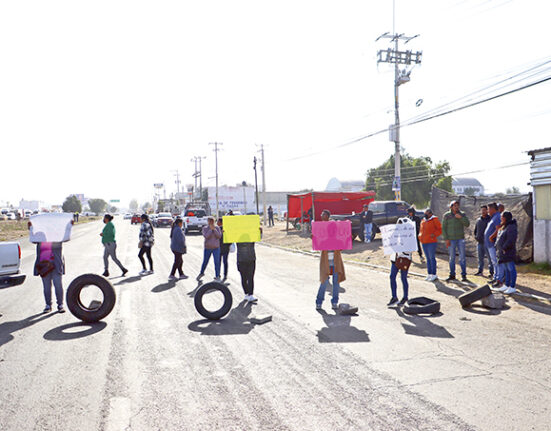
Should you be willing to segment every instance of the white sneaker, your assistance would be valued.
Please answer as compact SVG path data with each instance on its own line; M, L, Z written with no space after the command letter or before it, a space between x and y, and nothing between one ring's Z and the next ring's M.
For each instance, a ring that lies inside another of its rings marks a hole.
M504 292L510 289L512 289L508 286L504 285L502 287L495 289L496 291L500 292Z
M140 271L139 274L140 275L147 275L148 273L148 271L144 269L145 270Z
M252 295L248 295L248 302L254 302L258 301L258 299Z
M507 290L503 291L503 293L508 295L512 294L516 292L516 288L514 287L508 287Z
M432 281L432 275L429 274L425 279L425 281Z
M214 277L214 281L221 282L221 278L218 276L216 277Z
M154 271L152 270L150 270L146 273L150 274L154 274Z
M171 274L168 278L169 282L170 281L178 280L178 278L172 275Z
M431 276L431 280L429 281L433 282L437 280L438 280L438 276L435 274Z

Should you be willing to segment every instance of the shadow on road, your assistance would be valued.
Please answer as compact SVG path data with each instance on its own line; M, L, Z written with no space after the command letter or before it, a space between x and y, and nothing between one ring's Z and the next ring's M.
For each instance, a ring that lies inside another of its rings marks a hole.
M40 322L58 313L51 313L45 314L41 313L30 316L25 319L18 321L12 321L4 322L0 324L0 346L5 344L14 339L12 334L16 331L21 330Z
M436 280L434 283L437 290L443 293L451 296L456 297L456 298L465 293L466 290L458 288L454 288L450 287L439 280Z
M193 322L188 325L188 329L192 331L201 333L201 335L230 335L247 334L254 329L255 324L250 321L249 317L251 313L253 305L247 301L242 301L236 308L232 309L226 318L215 321L204 319Z
M169 281L167 282L156 286L150 291L157 293L159 293L170 289L176 286L176 281Z
M99 332L104 329L107 325L105 322L99 321L101 322L93 323L77 322L60 326L52 329L45 333L43 337L44 339L52 341L59 341L72 340L81 338L92 335ZM72 331L76 328L78 329L82 328L84 330Z
M501 314L502 310L506 310L510 309L510 307L506 305L501 309L490 309L478 304L470 304L472 305L468 307L464 307L463 310L470 313L482 315L488 315L488 316Z
M132 277L124 278L124 279L116 283L113 284L115 285L119 285L131 283L142 280L142 276L134 276Z
M551 307L550 307L546 305L542 305L521 301L517 300L516 298L512 297L513 298L508 298L513 300L519 305L525 307L532 310L533 311L551 316Z
M332 296L332 292L333 286L331 282L330 281L327 285L326 290L327 294L328 292L330 296ZM345 293L346 291L347 290L340 285L339 286L339 294L341 293Z
M428 319L441 317L443 314L440 312L429 316L411 315L411 316L404 313L400 308L396 308L396 312L398 316L408 321L409 323L401 322L406 334L411 335L433 338L454 338L452 334L447 331L444 327L433 323Z
M318 341L321 343L349 343L370 342L369 334L362 330L360 330L353 326L351 326L351 320L353 316L349 315L328 314L325 310L318 310L318 312L322 317L324 322L327 327L320 329L317 333Z

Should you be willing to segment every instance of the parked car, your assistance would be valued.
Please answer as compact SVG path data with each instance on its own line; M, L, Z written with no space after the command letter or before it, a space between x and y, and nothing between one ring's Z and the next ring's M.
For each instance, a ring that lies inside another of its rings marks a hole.
M132 214L128 213L125 213L123 217L124 220L130 220L132 218Z
M173 218L171 213L160 213L156 215L155 220L155 226L158 227L171 227L173 223Z
M373 201L369 204L369 208L373 213L373 224L371 241L375 238L376 233L380 233L379 227L389 224L395 224L399 218L406 217L407 215L407 210L411 205L404 201ZM352 215L332 215L331 220L350 220L352 223L352 235L353 239L359 237L361 241L364 241L364 233L361 228L359 217L359 213ZM416 210L416 216L423 217L424 213Z
M32 211L28 210L25 210L24 213L24 218L28 219L29 218L33 215Z
M141 222L141 216L138 214L133 214L131 218L131 224L140 224Z
M202 228L208 225L207 216L207 212L203 209L198 209L190 208L184 212L185 232L187 233L192 230L201 232Z
M0 242L0 288L3 288L20 285L25 281L26 275L20 273L21 249L19 242Z
M15 220L17 219L16 214L12 212L8 212L6 215L8 220Z

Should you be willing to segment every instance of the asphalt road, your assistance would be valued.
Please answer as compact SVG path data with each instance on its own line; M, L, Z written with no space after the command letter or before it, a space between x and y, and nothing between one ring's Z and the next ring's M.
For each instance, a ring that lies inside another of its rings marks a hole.
M80 322L69 313L41 315L44 305L40 278L33 277L34 246L23 240L23 271L29 275L23 286L0 290L0 414L0 430L468 430L545 430L551 421L551 334L549 309L513 303L508 310L490 312L481 308L462 310L455 297L464 292L456 286L411 279L410 296L429 296L442 302L442 314L428 318L408 316L384 306L389 298L388 274L348 265L346 282L342 286L341 301L360 306L358 316L335 316L327 296L322 313L315 310L314 300L318 285L318 261L313 258L259 245L257 251L256 293L259 305L245 305L233 253L230 257L230 285L235 307L223 321L207 322L195 311L192 297L202 256L202 240L199 236L188 235L188 253L184 258L184 270L191 278L173 283L166 281L172 262L167 230L156 229L155 274L139 277L140 264L137 258L138 227L116 218L119 259L131 270L123 279L111 263L111 280L118 294L115 308L105 321L91 326ZM83 272L103 272L100 222L75 227L72 240L63 246L67 267L64 285ZM273 321L260 325L251 324L250 316L272 314ZM212 262L205 280L213 277Z

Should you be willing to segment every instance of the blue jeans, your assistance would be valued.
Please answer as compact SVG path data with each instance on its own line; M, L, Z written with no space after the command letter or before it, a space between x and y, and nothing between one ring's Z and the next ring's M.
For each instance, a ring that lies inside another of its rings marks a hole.
M487 255L488 257L488 265L489 273L492 274L494 273L494 269L492 261L489 250L488 249L484 243L478 243L477 245L478 257L478 270L479 272L483 272L484 268L484 260Z
M399 270L395 263L391 262L390 282L391 288L392 298L397 298L397 288L396 277ZM407 277L409 272L405 270L400 270L403 289L403 294L404 292L403 298L408 298L408 292L409 286Z
M490 259L495 272L494 273L494 280L499 280L503 282L504 282L505 276L502 265L498 265L496 247L492 246L487 247L487 248Z
M51 289L53 284L55 288L55 292L56 296L57 304L59 306L63 305L63 296L62 279L62 275L58 273L54 270L44 277L42 277L44 296L46 305L51 306L52 302L52 294Z
M339 298L339 287L340 289L338 278L338 273L335 271L334 266L329 267L333 270L332 281L333 286L332 299L331 301L333 305L338 304ZM323 303L327 286L329 282L329 276L326 281L320 284L320 285L316 299L316 305L319 306Z
M505 263L500 263L499 266L500 266L505 279L505 285L511 287L515 287L516 285L517 273L516 269L515 264L514 262L507 262Z
M421 245L423 249L427 260L427 271L429 275L436 275L437 267L436 257L436 253L437 243L426 243Z
M372 229L372 223L366 223L364 226L364 242L369 242L371 241Z
M466 277L466 265L465 242L464 238L457 240L450 240L449 255L449 261L450 275L454 277L456 272L455 270L456 250L460 251L459 252L459 261L461 269L461 275Z
M209 249L205 248L204 251L204 256L202 265L200 273L203 275L212 254L213 258L215 266L215 271L216 277L220 277L220 248L213 249Z

